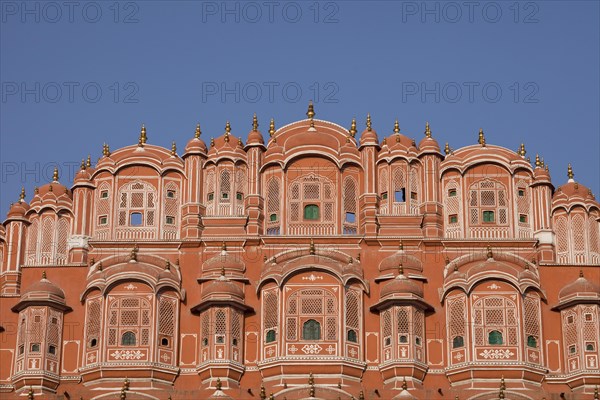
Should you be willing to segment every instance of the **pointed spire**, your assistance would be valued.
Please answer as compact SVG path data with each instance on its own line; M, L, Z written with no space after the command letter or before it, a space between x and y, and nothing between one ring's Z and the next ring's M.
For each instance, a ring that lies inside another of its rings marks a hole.
M316 114L315 114L314 110L314 106L312 100L310 100L308 105L308 109L306 113L307 117L312 120Z
M539 156L539 154L536 154L535 160L535 164L536 168L540 168L541 166L541 160Z
M479 131L478 143L483 147L485 147L486 143L484 133L482 128L480 128Z
M349 132L352 137L356 137L355 136L357 132L356 118L353 118L351 124L351 128L350 126Z
M53 173L53 182L58 182L59 178L59 174L58 169L59 168L55 167Z
M403 245L403 243L401 239L400 238L399 245L399 251L402 252L404 250Z
M266 393L265 388L263 383L261 383L260 391L260 395L259 395L261 400L265 400L267 396L266 397Z
M314 255L316 251L314 242L311 236L309 248L309 253L312 255Z
M82 159L80 165L80 170L82 171L86 170L86 168L85 159Z
M525 147L524 143L521 143L520 146L518 153L521 157L525 157L526 153Z
M541 167L544 168L545 166L544 158L542 156L541 161Z
M372 126L370 125L372 124L371 119L370 113L369 112L367 116L366 123L367 131L371 131L372 130Z
M103 156L108 157L111 155L109 145L105 143L103 145Z
M396 119L394 124L394 128L393 131L395 134L399 134L400 133L400 129L398 119Z
M171 267L171 264L169 260L166 260L165 265L165 270L170 271Z
M140 140L142 145L146 143L147 141L147 137L145 125L142 123L140 135Z
M387 146L387 138L383 138L382 145L383 146Z
M231 131L231 128L230 123L228 120L226 123L225 132L225 136L224 138L225 142L229 142L229 135Z
M176 143L174 140L172 143L171 152L171 156L175 156L177 155L176 151L177 151Z
M402 262L400 262L398 268L398 272L399 276L403 276L404 275L404 271Z
M363 390L362 389L359 393L359 400L365 400L365 398Z
M19 197L19 201L21 202L24 201L25 197L26 196L24 187L22 187L21 190Z
M256 132L257 130L258 132L258 126L259 126L256 113L254 113L253 118L252 126L252 130Z
M403 377L402 389L406 391L407 391L408 385L407 387L407 382L405 377Z
M227 251L227 246L225 242L226 241L222 241L222 242L221 250L223 251Z
M448 142L445 143L444 151L447 156L451 151L450 147L449 146Z
M431 138L432 136L432 134L430 128L429 122L426 122L425 132L424 133L427 138Z
M216 381L216 386L215 384L216 390L221 390L222 388L222 384L220 378L218 377Z
M269 128L269 134L272 138L273 137L276 131L275 128L275 123L273 118L271 118Z
M214 148L215 144L214 138L211 138L210 145L212 148L213 146Z
M575 180L574 179L574 175L572 167L570 163L568 164L567 173L568 177L569 181Z
M199 139L201 135L201 132L200 123L197 123L195 130L194 138Z
M598 388L598 386L596 386L594 390L594 400L599 400L600 398Z
M493 259L493 254L492 249L490 245L488 245L487 248L487 258L489 259Z
M46 272L44 269L42 272L42 279L46 280L47 278Z

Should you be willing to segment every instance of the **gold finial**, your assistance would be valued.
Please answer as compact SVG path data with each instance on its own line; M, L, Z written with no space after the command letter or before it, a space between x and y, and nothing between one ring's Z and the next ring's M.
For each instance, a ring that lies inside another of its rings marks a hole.
M404 250L403 245L403 243L401 239L399 242L399 251L403 251Z
M310 385L314 385L314 377L312 372L310 372L309 375L308 384Z
M365 400L364 392L361 390L359 393L359 400Z
M594 390L594 400L598 400L600 399L599 395L598 386L596 386Z
M227 251L227 247L225 241L222 241L222 243L221 250L223 251Z
M222 384L220 378L217 378L215 388L216 386L216 390L221 390L222 386Z
M201 132L200 123L197 123L195 130L195 132L194 136L196 139L200 138Z
M353 264L353 258L351 255L348 260L349 265L350 264Z
M309 397L314 398L315 396L315 388L314 386L310 386L309 393Z
M384 137L382 142L382 146L386 146L387 144L387 138Z
M543 156L541 159L541 167L544 168L545 166L545 162Z
M579 273L579 277L582 278L584 277L584 274L582 269L580 269Z
M88 154L86 162L86 168L91 168L91 156L92 155Z
M446 256L445 259L445 265L448 265L450 262L450 260L448 256Z
M403 377L402 389L406 391L408 386L407 385L406 379L407 378Z
M171 154L172 156L176 156L176 152L177 148L176 147L176 142L174 141L173 140L171 150Z
M356 256L356 259L359 263L361 261L361 257L360 253Z
M454 272L458 272L458 268L457 264L455 264L453 270Z
M371 131L372 130L371 123L372 125L371 119L370 112L367 116L366 124L367 130L367 131Z
M147 138L146 129L144 124L142 124L141 128L140 137L141 143L144 144L147 142Z
M243 147L243 143L241 138L242 137L238 138L238 145L239 147Z
M126 400L127 394L126 396L126 391L123 387L120 394L120 400Z
M47 279L46 271L44 271L46 270L42 271L42 279Z
M537 167L541 167L541 160L538 153L537 155L536 153L535 162L535 166Z
M351 139L350 141L350 136L346 136L346 143L350 143Z
M487 257L488 259L493 258L493 253L490 245L488 245L487 248Z
M252 130L256 132L257 130L258 132L258 126L259 126L256 113L254 113L253 117L252 128L253 128Z
M430 128L429 122L426 122L425 132L424 133L427 138L431 138L432 136Z
M525 157L526 153L525 147L524 143L521 143L520 146L518 154L523 157Z
M400 131L399 123L397 119L396 118L394 125L393 133L398 134Z
M568 164L568 168L567 170L568 174L568 178L569 180L573 180L574 179L574 175L573 170L571 164Z
M35 186L37 187L34 187L34 192L35 194L39 194L39 187Z
M447 156L451 151L448 143L448 142L446 142L445 145L444 151Z
M402 262L400 262L398 267L398 271L399 275L404 275L404 271Z
M19 197L20 202L21 202L25 199L25 195L26 196L24 187L22 187L21 190Z
M128 378L127 377L124 379L123 388L125 390L129 390L130 382Z
M138 147L144 147L144 144L142 138L140 137L138 141Z
M220 272L223 277L225 276L225 267L223 266L221 266L221 272Z
M269 400L275 400L274 394L272 393L270 393Z
M501 390L505 390L506 388L504 377L505 376L501 375L501 379L500 388Z
M59 178L59 174L58 169L59 168L55 167L53 173L53 182L58 182Z
M486 141L485 143L485 138L484 133L482 128L479 129L479 134L478 143L483 147L485 147Z
M310 100L308 105L308 109L306 114L308 118L312 120L314 117L315 116L314 107L312 100Z
M352 137L356 137L355 136L357 132L356 118L353 118L351 124L351 128L350 126L349 132Z
M98 264L97 269L98 271L102 271L103 269L103 265L101 260Z
M276 130L275 129L275 125L274 120L275 119L271 118L269 128L269 134L272 138L274 135Z
M265 400L266 398L266 393L265 389L264 384L261 383L260 393L259 397L260 395L261 400Z
M210 145L212 148L213 146L214 148L215 144L214 138L211 138Z
M169 260L166 260L165 265L165 270L169 271L171 267L171 264Z
M313 239L311 237L310 242L309 249L309 253L312 255L314 255L316 250L315 251L315 247Z
M263 256L263 262L266 262L267 260L268 259L266 254L264 255Z
M104 145L103 143L103 156L108 157L111 155L109 145L105 143Z
M228 135L231 131L230 121L226 121L225 133Z
M33 400L34 398L34 393L31 386L30 387L28 394L28 400Z
M80 170L82 171L86 169L85 159L82 159L81 162L80 166Z
M50 183L49 187L48 191L49 189L49 192L53 192L53 187Z

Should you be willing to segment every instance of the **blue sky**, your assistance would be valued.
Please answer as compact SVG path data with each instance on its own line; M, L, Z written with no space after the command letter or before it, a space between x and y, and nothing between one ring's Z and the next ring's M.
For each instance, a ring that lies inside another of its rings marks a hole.
M21 185L25 186L29 200L35 187L50 181L55 164L61 168L61 182L69 185L82 157L99 158L105 141L114 149L136 143L142 121L147 126L149 143L170 147L174 139L182 151L200 121L205 142L223 133L226 120L231 121L232 133L245 138L251 127L252 114L256 112L265 136L272 116L278 127L305 117L307 100L314 99L317 117L348 126L355 116L361 132L368 111L380 136L391 134L395 118L399 118L402 133L421 140L426 120L430 122L434 137L454 148L476 143L478 128L484 128L487 142L515 149L523 141L532 160L538 152L549 166L555 186L565 183L567 163L572 162L576 180L591 188L598 197L600 190L600 72L600 10L598 1L397 2L385 1L279 2L106 1L44 2L1 1L0 29L0 213L4 218L10 203L17 200Z

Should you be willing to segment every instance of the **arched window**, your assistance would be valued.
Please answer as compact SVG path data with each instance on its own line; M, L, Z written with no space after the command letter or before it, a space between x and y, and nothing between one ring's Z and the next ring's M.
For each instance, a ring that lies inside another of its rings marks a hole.
M329 290L321 288L306 288L297 290L288 297L286 303L286 338L288 341L307 340L313 340L336 341L338 338L338 326L340 318L337 299L333 292ZM318 323L318 336L316 336L314 331L307 336L308 330L312 329L316 329L314 323ZM343 330L342 337L347 335L346 330ZM306 339L312 337L319 337L316 339ZM321 336L321 326L324 330Z
M531 335L530 334L527 338L527 345L528 347L537 348L537 340L535 336Z
M310 319L303 324L302 339L305 340L320 340L321 336L321 327L320 323L313 319Z
M275 330L271 329L272 330L268 330L266 336L266 343L270 343L275 341L276 339L276 334Z
M503 336L501 332L496 330L494 330L489 332L488 337L488 344L493 345L502 345L503 343Z
M358 342L357 338L357 334L355 330L351 329L349 329L347 335L347 340L350 342L356 343Z
M279 178L273 177L267 182L267 189L266 210L269 217L267 223L267 235L280 235L280 201Z
M307 220L319 220L319 208L317 205L313 204L309 204L304 207L304 219Z
M496 181L488 179L484 179L471 185L469 194L470 220L470 225L483 225L487 224L502 225L506 225L509 223L508 218L508 209L506 191L504 185Z
M121 345L126 346L135 346L136 344L136 337L134 333L130 331L124 332L121 338Z
M461 336L455 336L453 340L452 348L459 348L464 346L464 338Z

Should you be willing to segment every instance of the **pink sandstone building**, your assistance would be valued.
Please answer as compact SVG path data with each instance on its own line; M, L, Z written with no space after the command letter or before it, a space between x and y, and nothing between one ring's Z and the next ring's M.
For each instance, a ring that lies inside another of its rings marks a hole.
M62 182L56 170L53 181L34 189L28 201L23 190L0 228L0 397L4 399L278 399L403 399L518 400L599 399L600 204L568 167L568 180L555 186L543 161L536 155L533 167L522 144L516 152L487 142L481 129L476 144L458 149L441 149L428 124L419 141L401 134L397 121L391 132L377 135L369 116L360 136L353 120L350 129L316 118L311 103L306 118L276 129L273 119L264 137L255 116L245 144L226 124L225 133L204 144L199 126L182 153L150 144L143 126L137 143L112 152L106 144L97 163L83 162L72 183Z

